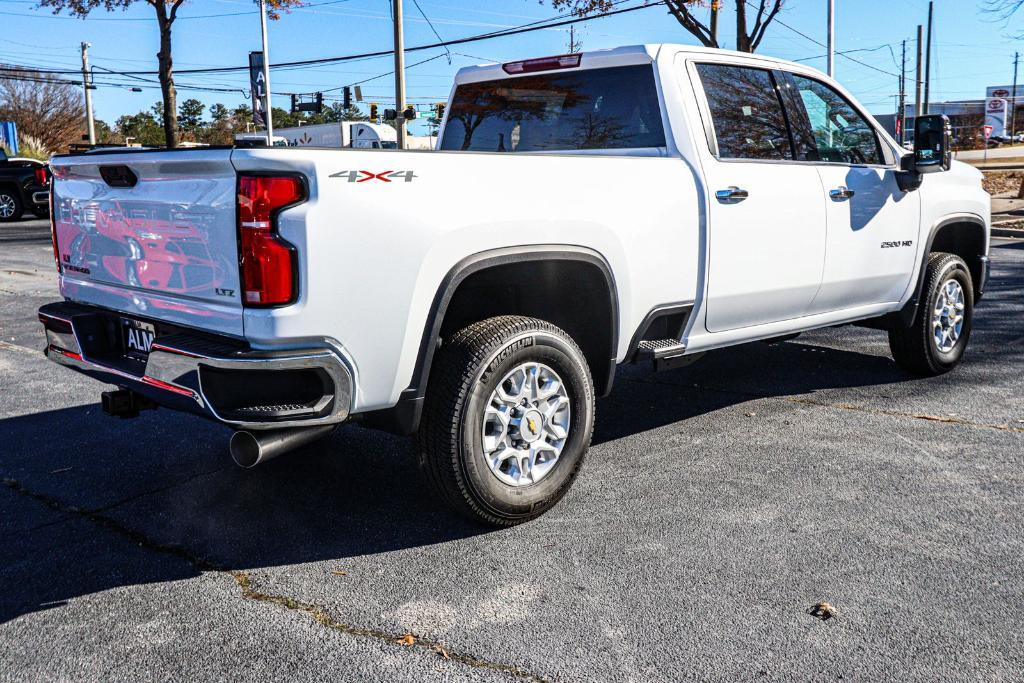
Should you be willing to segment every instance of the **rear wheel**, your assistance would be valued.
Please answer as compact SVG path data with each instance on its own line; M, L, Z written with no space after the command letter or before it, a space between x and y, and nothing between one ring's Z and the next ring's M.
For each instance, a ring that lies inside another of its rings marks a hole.
M16 192L8 188L0 188L0 222L7 222L19 220L23 212L23 208L21 200Z
M476 323L461 330L439 350L432 369L418 441L419 462L437 491L454 509L471 518L494 526L509 526L535 518L556 504L574 481L590 443L594 419L594 391L588 367L580 349L565 332L546 322L524 317L501 316Z
M956 367L961 361L972 329L974 296L973 285L967 265L960 257L953 254L937 252L930 256L926 272L921 301L913 324L908 328L900 327L889 331L890 348L894 359L901 368L918 375L931 376L942 374Z

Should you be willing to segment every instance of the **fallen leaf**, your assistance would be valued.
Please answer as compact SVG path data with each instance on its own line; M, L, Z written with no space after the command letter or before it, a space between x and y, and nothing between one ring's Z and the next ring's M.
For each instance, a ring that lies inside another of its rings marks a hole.
M441 645L437 643L433 649L437 654L441 655L444 659L449 660L450 658L448 651Z
M416 642L416 637L411 633L407 633L401 637L397 641L397 643L406 646L413 646Z
M341 570L333 570L330 572L334 575L339 576L346 576L349 574L345 571Z
M819 602L808 610L808 614L823 621L826 621L837 616L838 614L838 610L828 602Z

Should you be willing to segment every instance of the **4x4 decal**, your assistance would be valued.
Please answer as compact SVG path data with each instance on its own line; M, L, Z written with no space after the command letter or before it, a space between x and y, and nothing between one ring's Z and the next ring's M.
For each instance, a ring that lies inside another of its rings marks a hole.
M393 171L389 170L377 173L365 170L346 170L332 174L328 177L335 178L346 178L351 183L377 180L390 183L393 180L404 179L404 182L412 182L412 179L417 177L413 171Z

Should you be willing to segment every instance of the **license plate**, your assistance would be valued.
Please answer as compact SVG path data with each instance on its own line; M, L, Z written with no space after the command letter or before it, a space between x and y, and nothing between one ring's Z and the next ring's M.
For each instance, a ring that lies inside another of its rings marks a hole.
M143 360L147 359L155 336L155 329L153 325L132 319L122 318L123 347L126 354L131 357Z

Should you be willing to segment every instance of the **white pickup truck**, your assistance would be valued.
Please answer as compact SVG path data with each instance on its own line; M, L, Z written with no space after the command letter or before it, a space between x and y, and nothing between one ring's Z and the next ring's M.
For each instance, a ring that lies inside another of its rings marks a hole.
M120 388L103 394L106 412L127 417L156 404L203 415L235 429L229 450L246 467L318 438L346 420L414 434L422 467L443 498L469 516L494 525L515 524L540 515L559 500L576 477L592 437L595 398L610 392L619 363L650 361L658 370L682 365L708 350L853 322L887 330L894 360L911 373L936 376L961 362L988 270L990 204L978 171L950 159L945 117L918 118L915 153L907 154L840 85L811 68L762 56L668 45L646 45L467 68L458 73L435 152L274 148L102 151L53 158L53 242L63 300L40 308L50 359Z

